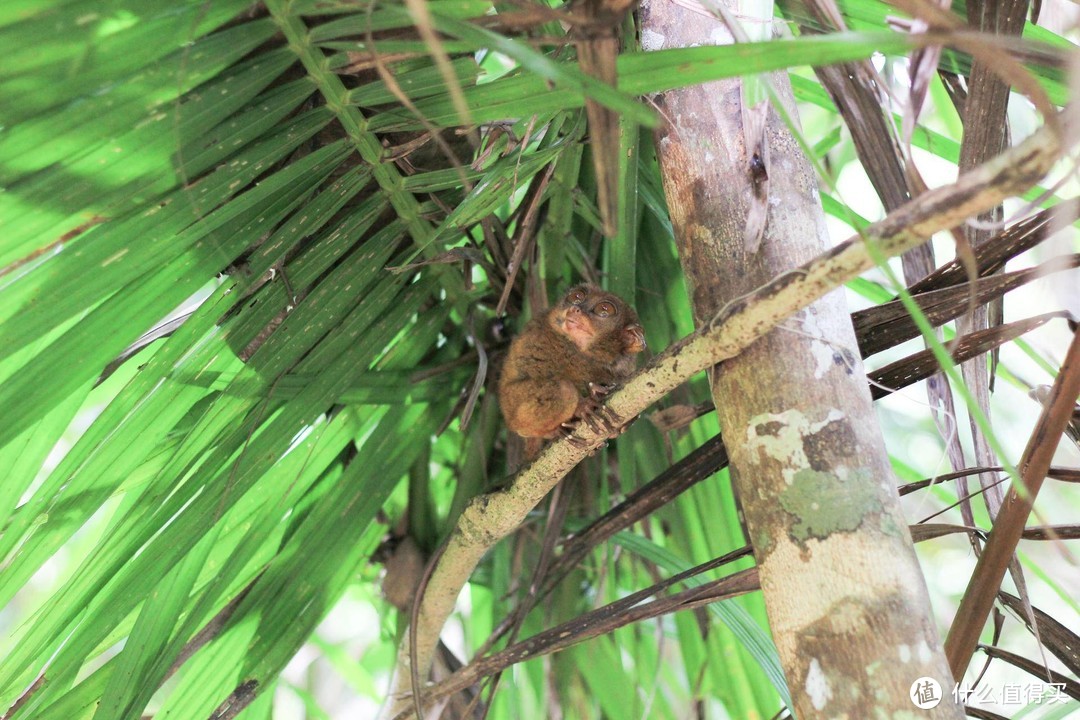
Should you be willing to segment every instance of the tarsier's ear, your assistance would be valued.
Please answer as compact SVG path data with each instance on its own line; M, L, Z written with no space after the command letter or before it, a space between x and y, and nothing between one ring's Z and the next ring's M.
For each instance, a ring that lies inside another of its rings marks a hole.
M624 330L624 353L638 353L642 351L647 347L642 326L636 323L627 326Z

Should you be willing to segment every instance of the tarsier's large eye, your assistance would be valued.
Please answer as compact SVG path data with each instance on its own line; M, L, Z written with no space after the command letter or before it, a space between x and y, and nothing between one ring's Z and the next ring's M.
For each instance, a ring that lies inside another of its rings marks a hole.
M617 310L613 303L606 301L602 301L595 306L594 313L600 317L605 317L614 316L617 312Z
M586 292L581 289L573 289L567 296L567 300L574 305L580 305L586 298Z

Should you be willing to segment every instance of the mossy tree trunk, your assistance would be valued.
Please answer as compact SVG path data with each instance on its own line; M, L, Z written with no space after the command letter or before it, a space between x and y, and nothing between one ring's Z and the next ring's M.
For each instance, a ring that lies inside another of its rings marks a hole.
M944 700L926 717L959 718L964 714L951 700L952 681L932 617L926 587L899 504L894 481L842 293L833 292L710 373L712 390L737 490L759 567L772 630L799 717L894 717L895 712L918 711L909 696L913 683L922 676L938 680ZM698 325L707 321L728 303L825 250L827 234L813 170L775 110L771 110L767 127L769 192L767 228L757 251L748 253L743 230L752 195L750 167L743 138L738 79L664 93L655 100L669 124L655 135L668 203ZM642 40L647 50L731 41L722 23L673 3L653 0L642 7ZM794 117L794 105L786 78L778 73L770 80Z

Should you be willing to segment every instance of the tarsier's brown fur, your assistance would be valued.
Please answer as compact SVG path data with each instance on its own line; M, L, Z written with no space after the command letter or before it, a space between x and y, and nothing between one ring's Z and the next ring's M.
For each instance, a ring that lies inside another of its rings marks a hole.
M529 322L512 343L500 377L498 391L500 405L508 428L526 439L556 438L578 419L593 424L598 405L596 399L633 374L636 355L646 347L643 330L635 311L620 298L593 285L583 284L573 288L554 306ZM539 440L530 442L535 454Z

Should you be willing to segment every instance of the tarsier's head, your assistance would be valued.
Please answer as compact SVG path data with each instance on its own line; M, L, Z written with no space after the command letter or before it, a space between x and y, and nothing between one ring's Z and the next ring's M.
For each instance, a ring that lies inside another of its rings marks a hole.
M614 356L638 353L644 350L646 346L643 329L634 310L619 297L590 284L582 284L571 288L550 313L549 321L554 329L568 337L579 349L591 355L607 355Z

